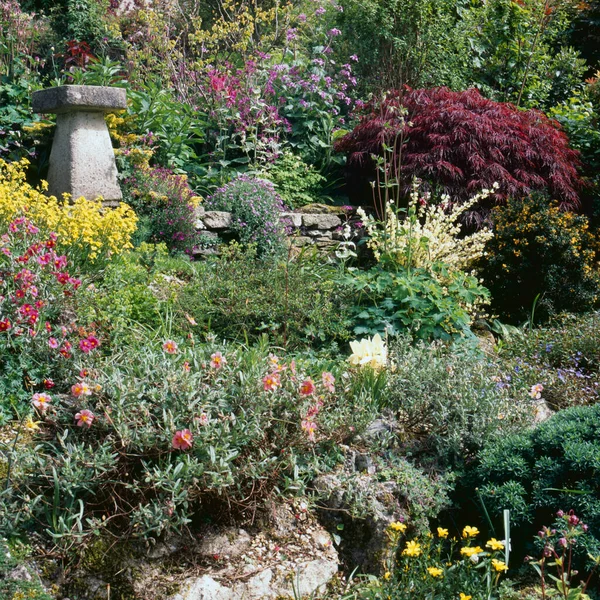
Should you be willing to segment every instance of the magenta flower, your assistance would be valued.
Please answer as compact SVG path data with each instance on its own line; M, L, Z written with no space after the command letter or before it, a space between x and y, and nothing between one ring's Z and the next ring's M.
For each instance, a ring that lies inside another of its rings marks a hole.
M173 448L184 451L190 449L193 443L193 437L189 429L184 429L176 432L172 440L172 444Z
M51 336L48 340L48 344L50 348L55 349L59 347L59 342L56 338L52 337Z
M95 418L94 414L88 409L84 409L79 412L74 417L77 422L77 426L80 427L86 426L86 427L90 428Z

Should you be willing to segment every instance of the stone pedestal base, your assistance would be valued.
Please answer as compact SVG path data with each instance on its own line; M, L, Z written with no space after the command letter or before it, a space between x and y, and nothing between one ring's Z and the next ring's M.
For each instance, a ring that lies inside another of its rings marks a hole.
M34 112L45 114L57 113L57 124L50 159L50 165L48 177L49 193L58 197L65 193L70 194L73 200L83 196L90 200L94 200L101 196L107 204L115 203L123 198L117 179L117 171L114 154L104 115L109 112L126 109L126 89L96 86L66 85L34 92L32 98L32 107Z
M73 200L83 196L90 200L95 200L100 196L107 201L117 201L122 199L122 194L117 182L117 172L112 145L103 113L98 112L78 111L79 112L62 113L57 115L57 124L50 157L48 178L49 184L49 193L60 198L63 193L71 194Z

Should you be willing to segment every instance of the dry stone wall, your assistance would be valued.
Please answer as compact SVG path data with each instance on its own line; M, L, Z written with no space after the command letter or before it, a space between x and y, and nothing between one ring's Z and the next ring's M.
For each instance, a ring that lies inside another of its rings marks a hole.
M356 243L363 235L362 222L352 207L332 207L324 205L311 205L294 212L286 212L281 214L280 219L285 226L291 244L296 247L316 246L319 250L328 251L334 251L339 247L340 243L350 241ZM223 211L206 211L200 206L197 215L198 219L196 225L206 237L227 241L231 239L231 233L230 228L232 220L231 213Z

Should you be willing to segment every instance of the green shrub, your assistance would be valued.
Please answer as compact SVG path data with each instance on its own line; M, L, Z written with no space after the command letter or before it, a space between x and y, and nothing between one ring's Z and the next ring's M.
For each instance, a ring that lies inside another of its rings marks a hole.
M597 245L593 235L589 231L587 219L554 206L542 195L534 194L524 199L509 199L506 205L493 210L495 235L487 246L488 257L482 269L483 278L492 295L492 305L502 317L514 321L523 320L530 316L535 300L539 296L535 311L536 319L565 311L584 312L596 304L598 296Z
M144 236L138 235L138 242L147 241L166 244L170 250L191 253L200 240L195 224L197 220L196 211L200 198L194 195L188 184L185 176L177 175L168 169L139 167L135 169L132 175L125 182L125 194L127 202L135 209L136 213L146 218L142 230Z
M420 339L450 339L472 335L470 328L473 318L474 307L488 301L489 293L474 276L455 270L449 270L445 264L437 263L425 268L403 269L392 270L378 265L365 272L352 267L342 281L355 294L353 310L356 334L370 334L386 332L391 335L406 333Z
M11 484L0 500L0 527L8 533L22 527L45 530L65 553L105 528L122 538L153 538L169 531L182 531L194 518L220 520L252 513L276 494L301 494L307 484L324 466L339 461L340 452L333 440L346 438L350 427L361 433L374 416L368 394L357 393L338 365L332 369L336 381L348 381L348 392L340 384L325 386L320 363L278 358L262 347L257 349L188 345L154 335L134 352L126 346L72 381L71 393L54 395L51 406L39 414L40 432L33 432L33 443L16 446ZM218 514L209 508L220 506Z
M322 200L319 193L326 180L313 166L306 163L299 157L290 152L286 152L267 168L264 174L265 178L273 182L278 193L287 207L293 209Z
M257 261L255 249L244 250L238 246L232 245L224 249L222 256L194 263L195 275L192 281L180 291L176 300L177 316L182 327L189 326L186 313L194 319L201 330L211 331L218 336L234 340L256 340L266 332L274 344L294 348L310 345L314 347L335 341L342 342L350 337L349 299L347 293L336 282L336 272L332 266L326 264L316 255L306 252L294 259L280 260L272 258Z
M388 374L388 382L381 404L395 415L406 444L425 461L432 461L443 466L451 465L460 466L474 457L487 441L522 427L532 415L526 390L506 384L507 377L500 366L471 345L464 343L444 346L441 342L429 344L420 342L413 346L408 338L400 338L391 344L390 353L391 368Z
M533 535L543 525L553 521L554 514L559 510L574 510L589 527L591 532L597 537L600 527L600 404L588 407L575 407L562 411L532 430L491 440L481 452L474 473L474 484L478 486L487 510L494 519L500 521L503 509L510 509L512 523L519 528L519 538L527 537L528 531Z
M507 372L512 372L513 380L519 379L526 388L539 384L543 386L542 396L552 409L559 410L576 405L591 404L597 402L599 390L598 372L600 368L599 316L597 312L581 315L567 314L554 319L546 326L511 336L510 340L501 342L501 358Z
M284 227L280 220L280 215L284 208L281 198L275 191L273 183L269 181L251 178L244 175L240 175L207 198L205 206L206 210L226 211L232 213L232 222L230 227L241 243L245 245L251 244L255 245L258 257L268 254L278 254L283 250L285 242Z

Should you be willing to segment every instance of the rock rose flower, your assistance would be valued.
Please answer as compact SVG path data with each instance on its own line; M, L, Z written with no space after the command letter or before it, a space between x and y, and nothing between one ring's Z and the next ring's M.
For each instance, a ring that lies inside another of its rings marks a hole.
M95 418L94 414L88 409L84 409L79 412L75 415L75 419L77 422L77 426L80 427L86 426L86 427L90 428Z
M193 444L193 438L192 434L189 429L184 429L176 432L173 438L172 443L173 448L180 450L187 450L191 448Z

